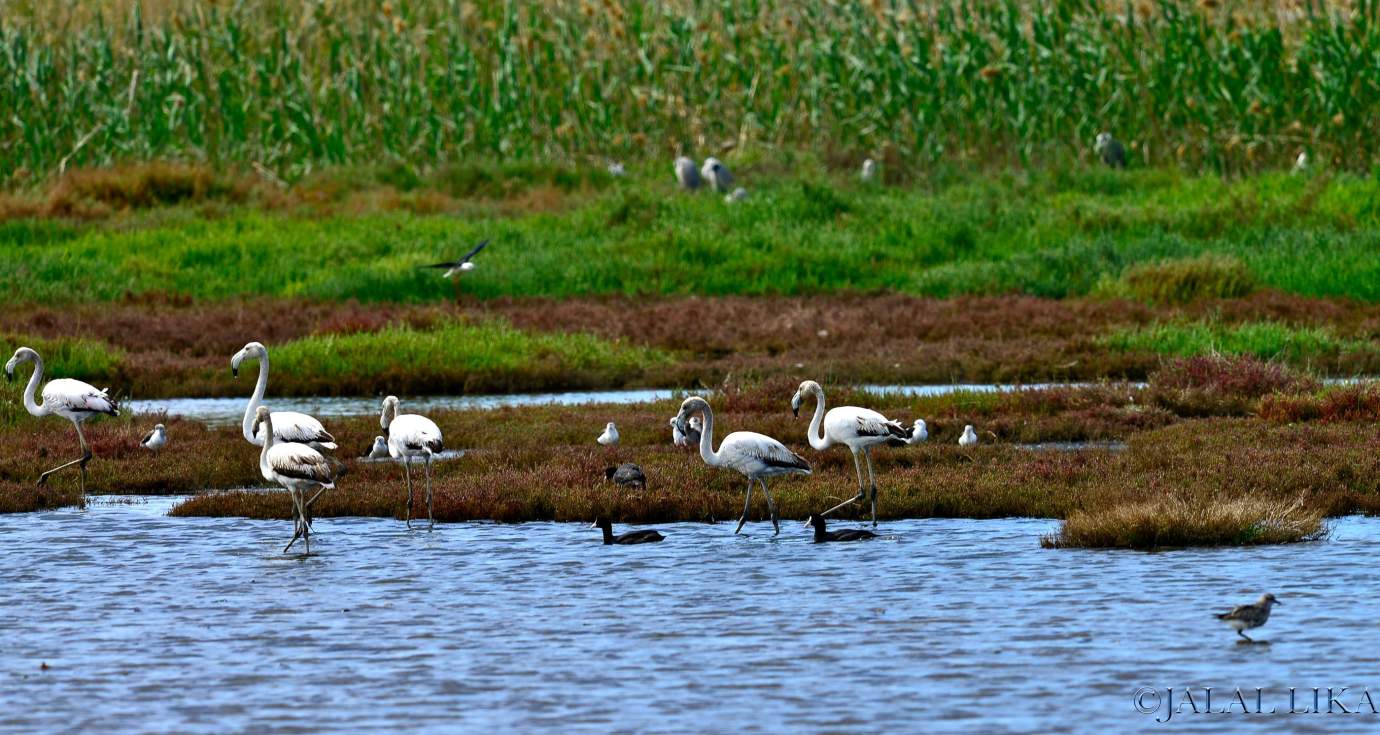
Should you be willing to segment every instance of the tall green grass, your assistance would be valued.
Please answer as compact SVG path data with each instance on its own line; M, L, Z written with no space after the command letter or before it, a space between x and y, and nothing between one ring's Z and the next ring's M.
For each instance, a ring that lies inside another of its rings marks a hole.
M783 294L886 290L937 296L1019 293L1056 298L1094 293L1141 267L1212 255L1212 262L1232 262L1231 281L1311 296L1380 300L1380 180L1341 176L1327 180L1267 173L1233 181L1153 170L1113 177L1097 172L955 178L927 189L859 187L819 176L815 168L787 174L742 172L755 193L746 201L727 206L719 197L679 195L661 166L597 191L571 195L561 208L523 215L479 209L464 217L412 215L404 212L300 217L239 208L206 219L193 209L160 210L144 219L79 227L18 219L0 223L0 301L110 300L154 291L208 299L261 295L380 301L428 301L454 298L457 286L418 266L459 254L483 237L493 241L459 283L459 292L478 297L703 294ZM1196 296L1232 296L1231 284L1203 289L1182 278L1170 290Z
M1132 161L1230 170L1281 164L1305 147L1319 160L1363 170L1375 158L1380 97L1380 29L1373 0L1337 7L1309 2L1301 15L1210 10L1179 0L1131 4L1076 0L940 0L931 3L678 0L663 3L433 0L205 3L188 0L59 3L12 0L0 23L0 171L45 174L61 167L169 157L263 165L289 178L341 163L399 161L418 166L471 156L542 158L575 155L664 156L680 146L707 152L726 142L742 147L811 147L851 153L892 148L898 161L1018 162L1083 157L1098 130L1114 130L1129 143Z

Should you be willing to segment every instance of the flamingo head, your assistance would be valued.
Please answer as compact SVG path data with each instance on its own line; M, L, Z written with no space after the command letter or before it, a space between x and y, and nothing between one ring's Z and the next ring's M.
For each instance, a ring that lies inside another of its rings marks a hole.
M383 400L382 407L382 412L380 420L381 429L387 430L398 412L399 400L396 396L389 395Z
M708 409L708 403L704 398L696 396L691 396L683 401L681 408L676 416L673 420L683 434L687 432L687 419L693 414L698 414Z
M237 377L240 365L245 359L263 359L267 353L266 347L262 343L256 342L249 342L231 358L232 377Z
M792 399L791 405L793 414L798 417L800 408L803 403L805 396L812 394L817 396L822 393L822 388L818 383L812 380L806 380L801 383L798 388Z
M258 436L261 425L267 425L271 428L271 419L269 407L264 406L259 406L256 411L254 420L251 431L253 435Z
M15 352L11 359L5 364L5 371L7 380L12 381L14 377L14 370L20 363L34 361L38 359L38 355L36 351L28 347L20 347Z

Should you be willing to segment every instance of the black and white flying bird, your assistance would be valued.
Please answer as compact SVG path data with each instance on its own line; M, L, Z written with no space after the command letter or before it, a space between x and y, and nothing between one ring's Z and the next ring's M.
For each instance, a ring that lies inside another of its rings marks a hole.
M450 278L461 273L470 271L475 268L472 258L485 248L491 240L485 239L458 260L442 262L421 267L436 269L446 269L442 276L444 278Z

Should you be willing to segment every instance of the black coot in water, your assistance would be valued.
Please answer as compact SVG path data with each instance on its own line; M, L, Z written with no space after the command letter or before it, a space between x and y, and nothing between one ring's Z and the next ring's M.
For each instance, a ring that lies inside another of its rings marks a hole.
M606 472L606 478L621 487L632 489L646 490L646 477L642 469L635 463L625 463L617 467L607 467Z
M649 543L661 542L665 537L656 530L648 529L632 531L616 536L612 533L612 526L611 521L598 517L591 526L602 529L603 537L603 544L608 545L616 544L623 545Z
M814 528L814 539L815 543L857 541L875 538L877 534L867 530L857 529L851 529L839 531L826 531L826 520L821 515L811 514L805 523Z

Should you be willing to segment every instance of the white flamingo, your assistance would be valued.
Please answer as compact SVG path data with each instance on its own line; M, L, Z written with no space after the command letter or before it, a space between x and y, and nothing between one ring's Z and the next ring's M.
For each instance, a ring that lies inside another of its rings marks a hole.
M30 415L40 417L55 414L72 422L78 437L82 453L81 457L43 472L36 483L42 486L53 473L78 464L83 507L85 503L86 466L93 456L80 425L97 414L119 415L117 406L103 389L98 389L84 382L72 379L52 379L42 388L42 404L35 401L35 394L43 376L43 361L36 351L28 347L19 347L5 366L7 379L13 381L15 367L24 362L34 362L34 370L23 394L23 404Z
M245 359L257 359L259 363L259 375L254 391L247 405L242 424L243 437L252 445L261 447L265 443L264 436L256 432L255 426L272 426L277 441L306 444L320 451L334 451L337 447L334 438L316 418L299 412L273 412L272 422L257 422L255 416L265 394L269 371L269 358L267 348L260 342L249 342L231 358L232 376L237 377L240 365Z
M617 446L620 441L620 435L614 422L608 422L604 431L596 440L600 445L609 446Z
M413 489L410 477L410 464L413 457L421 457L425 463L426 493L425 497L428 513L428 530L434 527L432 503L431 464L434 456L443 450L443 438L439 427L428 418L414 414L399 415L399 399L395 396L388 396L383 401L380 425L388 433L388 447L390 455L395 459L403 459L408 493L406 524L410 529L413 504Z
M688 191L696 191L701 185L700 173L696 167L694 160L684 156L675 158L674 169L677 180L681 187Z
M779 516L766 484L765 478L789 474L811 475L810 464L776 439L754 432L733 432L724 437L717 452L713 448L713 414L710 405L704 398L693 396L684 400L676 419L683 433L687 430L686 419L693 414L703 415L704 425L699 445L702 459L710 466L733 469L749 479L743 512L734 534L740 532L747 519L754 483L760 483L768 504L775 532L779 535Z
M282 552L287 552L299 537L303 538L306 548L306 553L310 555L310 509L322 492L334 488L334 481L340 473L340 465L308 444L279 441L272 425L274 414L262 406L256 409L254 422L256 431L261 423L265 429L265 439L260 456L260 470L263 477L287 490L293 503L295 519L294 535Z
M826 411L825 396L822 388L816 381L808 380L801 383L791 402L792 411L797 416L806 395L816 398L816 408L807 433L809 443L816 451L823 451L836 444L844 444L852 452L859 487L857 495L820 514L825 517L851 503L865 500L868 495L862 478L860 455L866 460L870 484L872 524L877 525L876 511L878 490L871 460L872 447L889 443L904 445L915 444L927 438L927 431L923 420L917 420L910 428L873 410L852 406L842 406Z

